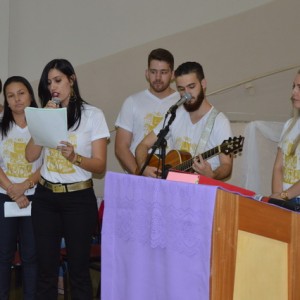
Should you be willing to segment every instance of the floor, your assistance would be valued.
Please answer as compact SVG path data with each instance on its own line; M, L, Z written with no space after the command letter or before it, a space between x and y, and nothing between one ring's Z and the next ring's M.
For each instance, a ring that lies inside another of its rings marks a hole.
M21 300L22 298L22 290L20 276L20 270L17 270L13 269L12 272L11 287L10 296L9 300ZM96 294L100 278L100 273L96 271L92 270L90 271L93 285L93 295L97 295ZM64 300L64 296L59 294L58 299L59 300ZM95 296L94 297L93 299L100 299Z

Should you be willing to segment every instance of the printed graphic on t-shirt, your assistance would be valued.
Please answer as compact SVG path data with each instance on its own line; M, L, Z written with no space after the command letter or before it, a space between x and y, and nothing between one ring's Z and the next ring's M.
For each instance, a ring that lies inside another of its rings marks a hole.
M298 154L291 155L291 149L293 144L289 142L286 147L287 150L287 154L284 154L284 163L283 178L283 182L289 184L293 184L298 181L299 181L300 177L300 166L298 162Z
M187 137L178 137L175 142L175 144L173 149L181 150L182 151L186 151L193 155L197 145L192 143L192 142L191 138Z
M5 157L4 161L8 161L7 166L7 175L10 176L17 178L28 178L32 172L32 164L28 163L28 162L25 157L25 150L27 142L28 141L21 138L17 139L8 139L3 142L3 156Z
M144 121L144 136L145 136L149 133L159 124L163 117L160 113L155 114L151 113L150 113L146 115Z
M75 169L73 164L64 157L61 153L61 152L55 149L49 149L49 154L46 159L47 163L47 167L50 172L56 172L62 174L71 174L75 173ZM76 149L77 141L77 136L73 134L69 136L69 141L73 146L74 144L74 149Z

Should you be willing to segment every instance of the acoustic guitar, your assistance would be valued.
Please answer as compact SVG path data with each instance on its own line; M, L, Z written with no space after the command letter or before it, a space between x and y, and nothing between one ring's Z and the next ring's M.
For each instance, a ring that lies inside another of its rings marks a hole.
M193 164L194 158L199 159L199 155L193 157L189 152L177 150L170 150L166 156L165 162L167 170L188 171L190 170ZM236 154L242 151L244 141L244 137L240 136L238 137L231 137L227 140L224 140L222 144L215 147L201 154L202 158L206 160L221 153L223 153L227 155L232 154ZM162 168L162 162L161 158L157 155L153 155L148 165L160 169Z

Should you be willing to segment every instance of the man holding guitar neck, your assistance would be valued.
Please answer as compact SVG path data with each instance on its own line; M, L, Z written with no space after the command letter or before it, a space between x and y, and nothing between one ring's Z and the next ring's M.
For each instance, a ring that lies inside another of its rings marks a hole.
M188 93L192 96L191 100L186 102L177 109L175 118L166 137L168 145L168 149L172 149L189 152L193 158L191 166L193 171L208 177L220 180L225 179L230 176L232 169L232 157L222 152L206 160L200 154L219 145L221 145L223 141L232 137L232 133L229 120L223 113L217 111L208 101L205 94L207 85L202 66L196 62L187 62L180 65L175 71L176 86L180 94ZM158 139L158 135L165 122L161 122L157 127L146 136L136 148L136 159L139 169L142 169L150 149ZM150 177L160 177L161 174L157 167L150 164L144 169L143 175Z

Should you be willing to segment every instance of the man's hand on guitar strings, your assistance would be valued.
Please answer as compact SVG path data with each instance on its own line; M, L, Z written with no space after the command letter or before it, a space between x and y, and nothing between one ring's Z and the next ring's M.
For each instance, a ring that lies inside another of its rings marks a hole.
M157 178L161 178L161 170L155 167L149 166L147 166L144 171L142 175L148 177Z

